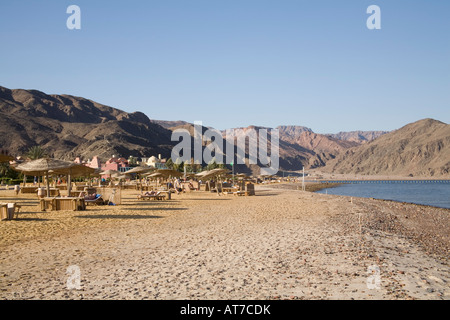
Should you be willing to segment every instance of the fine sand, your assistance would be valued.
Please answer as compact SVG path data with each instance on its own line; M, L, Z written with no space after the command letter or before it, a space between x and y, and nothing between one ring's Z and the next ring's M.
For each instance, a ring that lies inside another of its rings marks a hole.
M173 194L170 201L136 201L137 191L122 191L122 206L89 206L86 211L39 212L37 198L31 195L14 196L12 191L0 190L0 202L16 201L23 206L18 220L0 221L0 299L278 299L449 299L449 210L377 200L334 196L268 186L256 187L256 196L241 197L203 192ZM76 273L79 269L80 286L76 288Z

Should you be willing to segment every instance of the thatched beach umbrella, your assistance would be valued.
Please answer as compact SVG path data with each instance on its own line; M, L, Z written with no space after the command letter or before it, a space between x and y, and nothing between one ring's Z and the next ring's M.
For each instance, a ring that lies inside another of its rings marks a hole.
M153 172L155 173L149 173L144 175L148 178L155 179L165 177L165 175L162 175L164 174L157 172ZM157 181L156 184L158 187L158 180L155 181Z
M227 174L230 171L227 169L223 169L218 168L211 170L202 172L196 175L196 176L201 178L204 179L211 179L215 177Z
M154 167L148 167L138 166L140 167L135 167L131 169L126 172L127 174L132 173L136 173L140 174L145 173L156 170L156 168Z
M131 174L128 174L128 172L124 173L126 172L118 172L113 174L110 176L116 179L124 179L131 178Z
M202 172L195 174L195 176L200 178L203 177L208 174L209 171L202 171Z
M184 175L184 173L171 169L158 169L156 172L161 174L166 177L180 177Z
M71 190L71 178L74 177L86 177L86 176L90 178L90 175L95 174L96 170L96 169L80 164L75 164L74 162L74 165L68 168L52 170L54 174L63 174L68 175L68 194L70 194Z
M118 174L119 172L115 170L110 169L100 172L101 177L102 176L106 175L109 176L110 181L112 179L112 175L114 174ZM101 185L99 179L99 186Z
M235 177L237 177L239 179L245 179L249 177L244 173L238 173L240 174L236 174Z
M49 158L43 158L41 159L33 160L18 165L14 169L23 173L26 173L30 175L41 176L46 176L47 191L47 195L49 198L50 194L49 179L48 175L50 170L54 171L59 170L66 169L76 165L75 163L60 160Z
M113 174L117 174L120 172L115 170L109 169L101 172L100 171L100 175L109 175L110 179Z
M143 174L156 170L156 168L154 167L142 166L138 166L140 167L135 167L131 169L126 172L127 174L134 173L138 174L139 176L139 182L141 179Z
M150 178L163 177L164 175L160 173L156 172L154 173L149 173L144 175L148 177Z

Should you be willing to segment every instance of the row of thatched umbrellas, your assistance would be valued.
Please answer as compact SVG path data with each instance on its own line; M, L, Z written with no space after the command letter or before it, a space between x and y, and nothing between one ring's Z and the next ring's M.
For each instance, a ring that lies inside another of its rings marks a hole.
M184 173L171 169L159 169L151 167L136 167L126 172L127 174L132 173L137 173L143 176L152 178L163 177L167 178L168 177L181 177L185 175ZM228 169L214 169L209 171L205 171L195 174L191 173L187 174L187 176L207 179L222 175L228 172Z
M159 178L180 177L184 176L184 173L170 169L158 169L150 167L136 167L128 171L124 174L114 170L107 170L99 173L98 170L83 165L61 160L48 158L44 158L26 162L13 167L16 170L21 172L25 175L40 176L46 176L47 192L47 196L50 196L49 175L68 175L68 190L70 194L70 178L80 176L109 175L110 177L121 178L129 177L129 174L134 173L151 178ZM188 174L191 176L201 179L211 179L220 176L226 175L229 171L228 169L212 169L214 170L205 171L195 174ZM0 155L0 162L6 162L12 160L12 157L4 155Z

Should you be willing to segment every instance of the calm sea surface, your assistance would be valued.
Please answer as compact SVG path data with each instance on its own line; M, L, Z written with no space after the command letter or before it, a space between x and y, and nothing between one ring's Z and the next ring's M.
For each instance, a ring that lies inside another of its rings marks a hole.
M317 191L317 193L338 195L379 199L390 200L419 204L445 208L450 208L450 183L400 183L385 183L373 184L369 183L359 184L344 184L334 188L324 189Z

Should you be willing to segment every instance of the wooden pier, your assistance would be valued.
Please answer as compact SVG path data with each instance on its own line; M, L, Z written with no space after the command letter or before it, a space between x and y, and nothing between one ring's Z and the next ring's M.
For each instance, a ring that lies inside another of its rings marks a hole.
M317 182L324 183L329 183L350 184L382 184L403 183L412 183L416 184L427 183L443 183L450 184L450 180L444 179L432 179L428 180L322 180Z

